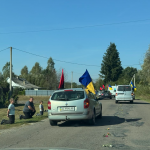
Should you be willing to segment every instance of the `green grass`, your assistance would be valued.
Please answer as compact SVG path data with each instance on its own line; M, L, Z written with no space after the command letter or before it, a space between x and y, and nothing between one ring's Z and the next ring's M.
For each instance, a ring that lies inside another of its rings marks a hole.
M40 100L43 100L43 105L45 110L47 110L47 104L48 100L47 97L44 99L40 99L40 97L38 101L36 98L37 97L34 97L35 101L34 106L35 104L36 114L32 117L34 118L28 119L24 119L20 120L19 117L19 115L24 115L23 112L24 104L24 100L23 103L21 101L23 100L19 100L18 103L20 104L16 104L15 107L15 123L13 124L8 124L0 125L0 130L3 129L7 129L12 127L16 127L21 125L26 124L38 122L46 118L47 118L47 112L44 112L43 116L36 116L37 113L39 113L39 104ZM2 119L7 119L8 121L7 112L7 108L0 108L0 123ZM26 100L29 100L29 96L28 99Z
M145 101L149 103L150 103L150 95L138 95L137 94L136 99L141 99L139 100Z

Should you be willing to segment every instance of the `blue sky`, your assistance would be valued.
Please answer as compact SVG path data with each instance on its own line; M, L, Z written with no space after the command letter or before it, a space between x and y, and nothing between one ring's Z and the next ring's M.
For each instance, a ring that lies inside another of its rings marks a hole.
M5 1L0 0L0 50L10 47L17 48L29 52L59 60L82 64L101 66L102 58L111 41L115 43L120 54L120 57L123 67L132 66L138 69L142 68L138 65L143 63L144 54L148 48L150 43L150 20L144 21L125 23L120 22L124 22L140 20L150 19L150 0L107 0L103 1L97 0L92 1L90 0L40 0L28 0L24 1L16 0L9 0ZM65 69L65 71L68 75L67 80L71 82L71 71L73 71L73 81L78 82L79 77L84 73L87 68L92 78L94 79L98 78L100 67L95 67L63 63L54 60L56 70ZM34 56L13 49L13 71L19 75L22 68L27 65L30 71L35 62L39 62L44 69L47 65L47 59ZM10 58L9 48L8 50L0 52L0 72L5 64ZM62 29L64 30L50 30L52 29ZM27 32L29 31L39 31L37 32ZM85 28L74 28L75 27L83 27ZM93 26L95 27L85 27L86 26ZM75 29L65 29L66 28L73 28ZM104 26L95 26L96 25L102 25ZM113 23L122 23L118 24L113 24ZM105 25L106 24L111 24L113 25ZM17 33L19 32L25 32L23 33ZM48 30L50 31L43 31Z

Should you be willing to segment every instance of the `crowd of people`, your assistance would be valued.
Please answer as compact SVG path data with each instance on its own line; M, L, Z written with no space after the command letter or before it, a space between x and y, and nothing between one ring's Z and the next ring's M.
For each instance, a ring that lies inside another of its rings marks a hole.
M33 97L29 97L31 98L25 103L23 110L24 115L19 115L19 119L21 120L22 119L29 119L33 117L33 116L36 112L36 111L33 101L34 100ZM3 124L11 124L15 123L15 112L14 99L12 98L8 101L10 101L10 103L8 107L7 113L7 117L10 119L8 120L3 119L1 122L1 126ZM40 113L39 113L35 116L43 115L44 109L43 105L43 101L40 101L39 109Z

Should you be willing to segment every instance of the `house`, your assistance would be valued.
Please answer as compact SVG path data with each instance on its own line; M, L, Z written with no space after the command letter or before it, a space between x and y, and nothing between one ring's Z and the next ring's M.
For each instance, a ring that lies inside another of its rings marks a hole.
M30 83L25 79L24 78L16 77L17 78L12 78L12 87L15 88L17 87L22 88L28 90L37 90L42 88L40 87L39 87ZM7 78L7 83L10 83L10 78Z

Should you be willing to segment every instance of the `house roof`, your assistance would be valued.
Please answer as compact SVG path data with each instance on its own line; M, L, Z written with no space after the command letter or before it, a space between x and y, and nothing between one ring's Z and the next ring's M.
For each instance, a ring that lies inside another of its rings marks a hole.
M28 82L26 79L17 77L18 78L12 78L12 81L17 84L19 84L19 85L24 87L26 89L31 89L32 88L37 89L41 88L41 87L34 85Z

